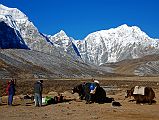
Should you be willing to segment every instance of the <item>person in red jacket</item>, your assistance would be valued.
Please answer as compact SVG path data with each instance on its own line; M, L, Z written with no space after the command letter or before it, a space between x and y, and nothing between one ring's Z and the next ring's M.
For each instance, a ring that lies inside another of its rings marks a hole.
M9 93L10 81L7 81L6 93L9 97Z
M15 94L15 84L14 80L11 80L10 83L9 81L6 89L6 93L8 94L8 105L12 106L13 98L13 97Z

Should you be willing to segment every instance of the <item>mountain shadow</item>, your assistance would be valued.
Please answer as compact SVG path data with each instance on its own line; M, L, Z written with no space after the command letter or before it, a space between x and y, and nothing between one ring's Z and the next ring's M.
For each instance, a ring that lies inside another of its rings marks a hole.
M1 22L0 23L0 48L3 49L29 49L27 45L26 45L19 32L20 31L18 31L13 28L12 28L9 26L3 21Z

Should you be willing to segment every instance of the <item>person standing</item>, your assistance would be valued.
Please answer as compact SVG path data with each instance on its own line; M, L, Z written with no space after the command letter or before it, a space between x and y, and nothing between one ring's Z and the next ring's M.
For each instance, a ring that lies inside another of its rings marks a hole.
M13 97L15 94L15 85L14 80L11 80L8 84L7 88L8 98L8 105L12 106L13 98Z
M43 84L42 86L43 80L39 80L41 81L37 81L34 85L34 96L35 102L35 106L37 106L41 107L42 105L42 98Z

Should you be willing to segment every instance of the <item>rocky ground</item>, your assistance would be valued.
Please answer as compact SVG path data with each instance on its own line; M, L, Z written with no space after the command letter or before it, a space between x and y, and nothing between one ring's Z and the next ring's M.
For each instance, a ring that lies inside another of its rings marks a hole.
M14 98L14 105L9 107L6 103L7 96L3 96L2 99L3 104L0 107L0 119L3 120L32 120L34 119L43 120L47 119L48 120L89 120L95 119L102 120L106 119L111 120L158 120L159 116L158 111L159 105L158 100L159 102L159 92L158 85L159 81L157 77L153 78L152 77L146 78L121 78L117 77L119 78L113 78L101 79L100 82L102 86L112 86L112 90L108 91L107 92L107 97L113 97L116 101L121 103L122 106L118 107L113 107L111 103L99 104L95 103L89 104L85 104L85 101L82 101L78 100L78 98L77 94L73 95L70 92L72 87L82 82L78 80L63 80L45 81L44 84L44 92L43 96L51 96L55 95L55 93L59 92L63 92L65 97L68 101L66 102L55 104L44 106L39 108L34 106L34 102L27 100L25 105L24 101L20 99L23 94L19 91L23 91L26 90L30 92L32 87L29 85L33 85L34 82L25 81L17 83L17 87L16 89L20 92L17 92L17 94ZM128 98L124 101L125 90L130 88L135 85L142 85L151 86L154 90L156 94L156 98L154 99L158 102L156 103L151 105L145 104L137 104L134 102L128 102L134 98Z

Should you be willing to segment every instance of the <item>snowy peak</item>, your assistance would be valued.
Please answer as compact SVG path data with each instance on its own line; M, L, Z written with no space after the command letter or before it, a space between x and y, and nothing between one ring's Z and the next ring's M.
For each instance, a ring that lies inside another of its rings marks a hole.
M1 4L0 5L0 10L5 9L11 9Z
M125 24L123 25L122 25L116 28L112 28L108 30L103 30L92 33L88 35L85 39L86 40L90 40L91 38L91 42L93 40L97 43L98 43L102 40L105 39L105 41L110 41L110 42L114 41L118 42L122 42L123 45L127 45L127 43L142 42L146 41L153 42L152 38L151 38L138 27L134 26L130 27Z
M18 8L10 8L6 6L5 6L2 4L0 4L0 10L6 10L4 11L9 10L7 11L11 10L16 9Z
M133 34L137 33L135 34L141 35L145 37L149 37L148 38L150 37L145 33L142 31L141 30L139 27L135 26L129 26L125 24L120 26L116 28L113 29L127 33L128 32Z
M120 31L124 31L131 30L135 28L135 29L139 29L140 31L140 28L136 26L129 26L126 24L122 24L124 25L121 25L116 28L110 28L112 29L116 29Z
M10 27L14 28L20 32L20 28L19 24L29 24L28 17L26 15L16 8L9 8L1 4L0 5L0 21L5 21L5 23L7 23ZM31 22L30 24L32 24Z
M52 36L51 35L51 39L64 40L68 40L69 38L66 33L62 30L56 34Z
M59 34L63 36L67 36L65 32L62 30L57 34Z
M124 28L122 29L128 28L130 27L126 24L124 24L120 26L117 28L122 28L120 29Z
M32 49L32 50L38 50L38 51L50 51L45 49L49 49L48 47L50 47L48 44L48 43L46 43L46 39L42 35L41 36L37 28L33 24L33 23L28 20L28 17L23 13L19 10L17 8L9 8L3 5L0 5L0 21L4 21L6 24L15 30L16 34L20 34L20 35L24 41L24 42L28 46L28 48ZM46 46L49 46L46 48ZM19 36L19 35L18 36Z
M133 26L129 27L129 26L125 24L116 28L112 28L108 30L103 30L91 33L81 42L83 44L77 45L80 51L82 57L85 61L86 62L90 62L99 65L110 62L117 62L122 60L127 59L139 58L145 55L153 54L159 50L159 40L150 38L150 37L139 28L135 26Z
M55 43L57 46L62 47L63 47L63 50L64 48L66 52L67 46L69 46L69 45L71 41L70 39L62 29L61 31L56 34L52 36L48 36L48 38L49 38L51 42Z
M75 58L80 56L80 54L77 47L76 46L73 42L75 40L72 38L67 36L65 32L62 30L56 34L52 36L48 36L48 37L53 44L54 42L54 45L58 47L60 49L64 51L74 57L75 57Z
M0 15L8 16L9 15L13 17L13 19L17 20L18 22L18 20L22 22L23 22L23 21L28 19L26 15L16 8L9 8L1 4L0 5Z
M41 33L38 30L33 24L31 21L29 21L27 16L19 10L16 8L9 8L1 4L0 7L0 21L2 21L6 23L9 27L13 28L13 29L17 35L17 37L20 36L22 37L23 42L27 45L29 49L34 50L40 51L48 53L53 53L51 52L56 50L55 49L58 51L65 52L72 56L77 56L76 50L73 49L77 47L76 46L72 44L71 38L69 38L63 30L53 36L48 36ZM4 45L5 43L5 38L3 41ZM3 48L3 46L0 47ZM14 46L16 46L15 44ZM11 44L11 41L10 42ZM6 49L6 46L5 47ZM9 49L9 46L8 47Z

